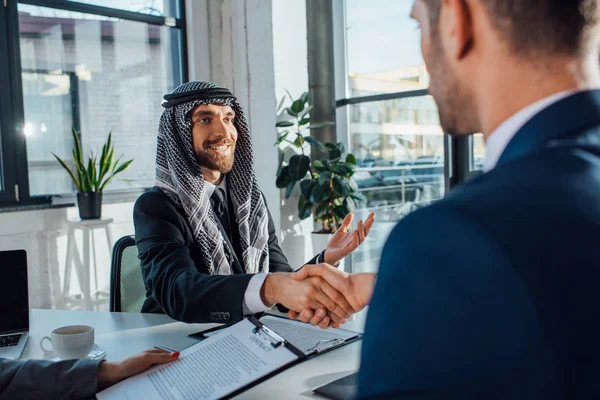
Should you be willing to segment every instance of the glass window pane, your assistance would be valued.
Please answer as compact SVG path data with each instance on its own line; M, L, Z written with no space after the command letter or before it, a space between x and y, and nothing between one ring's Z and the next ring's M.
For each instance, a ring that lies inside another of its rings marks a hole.
M162 95L181 83L180 30L136 22L111 19L66 11L19 5L21 58L25 117L24 133L27 138L30 189L31 195L45 195L72 192L74 188L68 175L55 160L51 153L55 153L73 166L71 151L73 144L71 130L74 126L80 134L84 155L99 151L112 131L116 157L121 156L123 160L133 158L134 162L127 171L115 178L108 186L108 190L148 187L153 185L156 131L161 110Z
M118 9L152 15L161 16L179 17L178 0L67 0L71 1Z
M405 0L371 0L367 3L363 0L346 0L347 53L350 97L424 89L428 87L429 79L420 50L420 34L417 23L409 17L413 2Z
M478 133L471 136L471 149L472 153L470 171L479 171L483 170L485 162L486 149L486 145L484 139L483 134Z
M379 254L387 236L398 220L409 213L442 198L445 192L444 164L445 160L444 136L439 123L437 108L431 95L411 98L357 104L349 106L350 120L350 150L356 156L358 168L355 177L359 190L367 199L366 209L359 211L359 216L366 217L369 212L377 212L377 222L373 235L379 239L370 239L367 246L361 246L353 257L353 271L373 270L377 267Z
M0 116L0 192L2 192L5 190L4 187L5 186L4 181L4 170L3 163L4 163L3 159L2 134L2 125L1 114Z

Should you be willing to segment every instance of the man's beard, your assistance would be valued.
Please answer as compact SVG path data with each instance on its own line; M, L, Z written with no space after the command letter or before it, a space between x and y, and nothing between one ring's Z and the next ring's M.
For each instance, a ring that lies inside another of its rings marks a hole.
M207 151L200 150L196 152L196 157L199 165L210 170L226 173L230 172L233 166L235 155L235 142L231 140L227 139L213 142L204 142L204 148L206 149L210 146L227 145L231 145L230 153L232 154L223 156Z
M466 94L457 77L450 67L445 53L440 41L439 37L436 33L432 33L430 50L429 54L424 54L430 76L429 92L434 98L437 104L441 127L444 133L457 136L479 132L475 109L472 105L472 100Z

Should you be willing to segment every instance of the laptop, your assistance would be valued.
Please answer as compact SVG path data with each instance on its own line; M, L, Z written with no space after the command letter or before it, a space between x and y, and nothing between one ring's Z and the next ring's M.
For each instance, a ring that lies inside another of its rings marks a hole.
M0 358L11 359L16 359L20 358L26 344L29 334L29 305L28 290L27 267L27 255L25 250L14 250L10 251L0 251L0 275L3 277L0 280Z

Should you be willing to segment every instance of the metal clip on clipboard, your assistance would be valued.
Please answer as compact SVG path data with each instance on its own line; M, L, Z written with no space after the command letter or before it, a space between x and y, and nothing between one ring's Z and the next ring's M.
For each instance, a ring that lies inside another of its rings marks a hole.
M258 326L253 329L253 333L257 335L270 342L272 347L276 348L286 343L286 340L264 325Z
M322 340L320 341L312 348L308 350L311 352L314 352L319 353L334 347L345 342L345 338L335 338L333 339Z

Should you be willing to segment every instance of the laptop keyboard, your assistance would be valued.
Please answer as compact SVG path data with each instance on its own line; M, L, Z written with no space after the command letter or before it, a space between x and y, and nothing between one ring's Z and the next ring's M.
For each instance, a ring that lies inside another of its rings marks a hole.
M1 347L5 347L16 346L19 342L20 338L23 334L14 334L16 335L12 335L0 336L0 349Z

